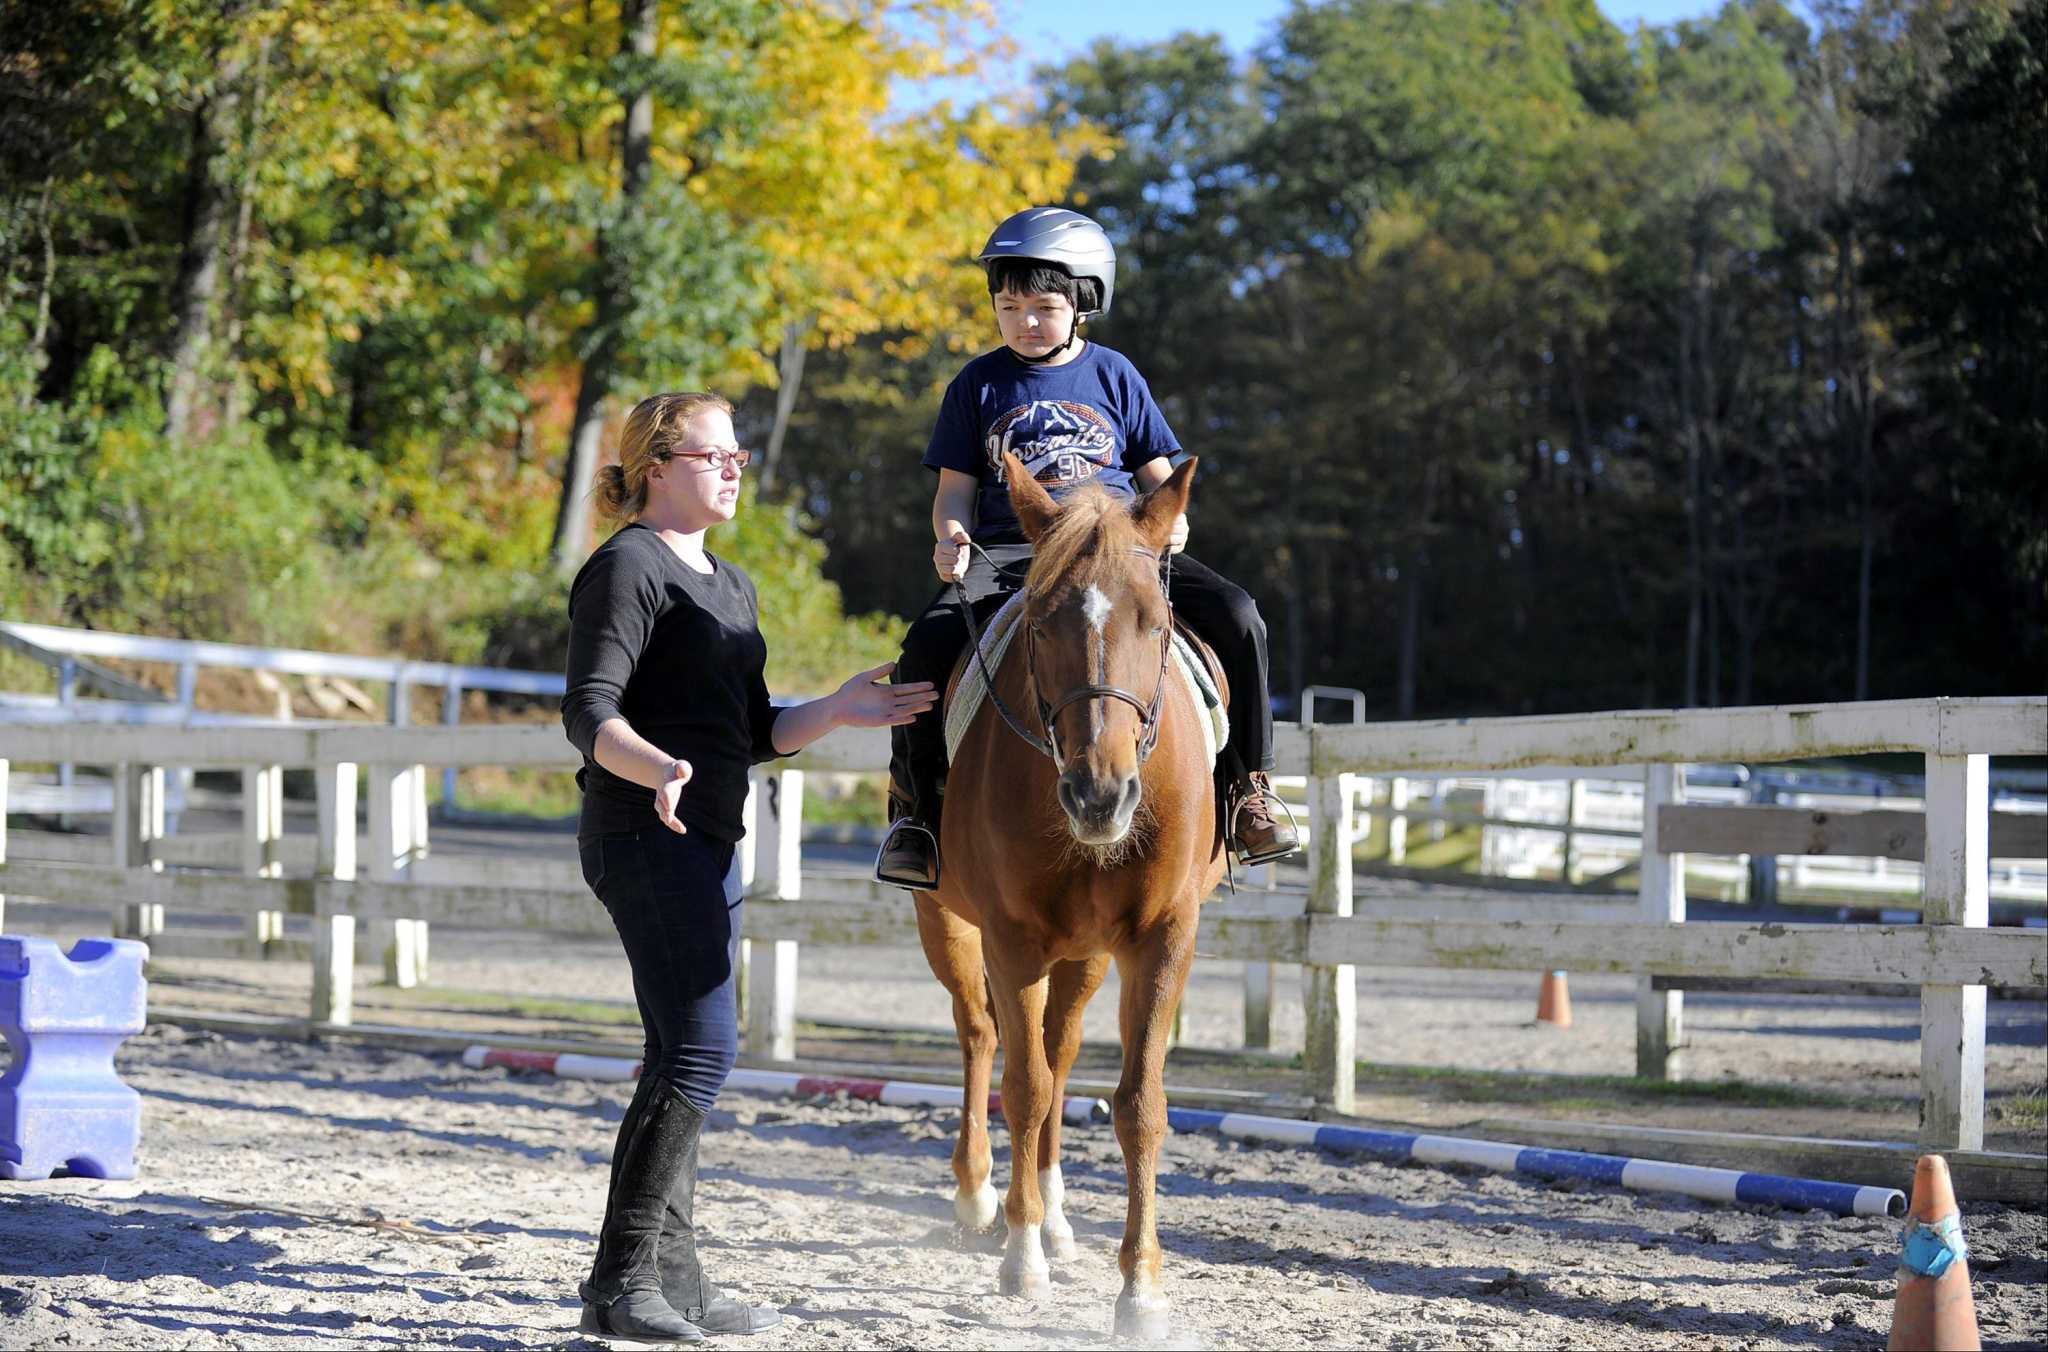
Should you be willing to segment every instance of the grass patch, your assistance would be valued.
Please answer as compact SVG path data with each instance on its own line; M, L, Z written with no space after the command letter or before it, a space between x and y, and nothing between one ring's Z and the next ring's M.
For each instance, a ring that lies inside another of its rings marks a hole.
M571 817L580 811L581 793L575 782L575 772L516 767L484 766L461 769L457 782L457 805L465 812L491 813L540 818ZM431 801L439 802L442 780L438 771L429 770L428 796Z
M1997 1103L1997 1114L2002 1124L2014 1130L2033 1131L2048 1127L2048 1093L2036 1092L2005 1097Z
M1572 1110L1592 1110L1624 1102L1653 1103L1688 1102L1760 1107L1855 1107L1888 1102L1877 1098L1792 1086L1733 1081L1662 1081L1622 1075L1583 1075L1456 1069L1380 1064L1360 1061L1357 1066L1358 1084L1389 1088L1409 1088L1447 1101L1537 1104Z
M1469 827L1447 832L1443 839L1434 841L1427 839L1426 826L1410 832L1403 867L1464 872L1476 872L1480 851L1481 827Z
M615 1002L554 997L526 996L425 986L408 990L381 985L360 994L357 1003L411 1009L433 1009L447 1011L487 1011L555 1021L638 1027L640 1022L636 1006Z

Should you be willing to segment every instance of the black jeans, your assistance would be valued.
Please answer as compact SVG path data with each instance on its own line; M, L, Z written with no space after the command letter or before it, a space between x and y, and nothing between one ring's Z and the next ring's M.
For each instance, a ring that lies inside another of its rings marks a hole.
M578 840L584 879L608 910L626 951L645 1036L645 1077L670 1079L694 1107L709 1112L737 1057L738 1031L735 985L742 902L725 888L735 847L695 831L680 835L657 823L638 832L601 834Z
M1170 598L1177 615L1216 651L1229 685L1230 748L1247 770L1270 771L1274 765L1271 705L1268 696L1269 657L1266 626L1250 594L1184 552L1171 558ZM932 681L943 691L955 660L968 644L968 632L952 586L946 585L908 629L894 679L901 682ZM892 729L892 772L898 783L922 797L922 786L935 784L945 775L944 710L935 707L911 723ZM967 579L977 627L986 623L1013 590L977 560ZM916 803L919 816L936 816L935 804Z

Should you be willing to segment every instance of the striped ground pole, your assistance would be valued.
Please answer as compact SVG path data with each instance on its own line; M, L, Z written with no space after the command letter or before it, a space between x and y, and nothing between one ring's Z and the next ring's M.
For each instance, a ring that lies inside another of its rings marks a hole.
M1578 1179L1640 1191L1682 1194L1709 1201L1751 1203L1797 1209L1821 1209L1842 1216L1904 1216L1907 1200L1899 1190L1464 1138L1390 1132L1282 1118L1169 1107L1169 1124L1174 1130L1212 1132L1243 1140L1301 1145L1366 1155L1382 1162L1458 1165L1545 1179Z
M766 1095L802 1097L836 1093L889 1105L959 1107L965 1100L961 1087L911 1082L805 1076L787 1072L735 1069L725 1082L725 1088ZM464 1050L462 1062L472 1069L492 1067L537 1071L562 1077L610 1081L629 1081L639 1076L642 1063L635 1059L501 1049L478 1045ZM1062 1115L1067 1124L1082 1125L1109 1120L1109 1106L1100 1098L1073 1096L1065 1100ZM1000 1094L991 1094L989 1102L991 1112L1000 1112Z

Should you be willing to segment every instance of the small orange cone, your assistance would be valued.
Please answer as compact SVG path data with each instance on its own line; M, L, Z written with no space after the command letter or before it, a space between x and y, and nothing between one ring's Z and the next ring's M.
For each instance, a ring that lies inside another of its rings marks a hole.
M1536 1016L1537 1022L1550 1024L1561 1029L1571 1027L1572 1013L1566 973L1562 971L1550 971L1542 977Z
M1904 1245L1888 1347L1893 1352L1976 1352L1981 1348L1957 1203L1945 1158L1929 1153L1918 1158L1904 1235Z

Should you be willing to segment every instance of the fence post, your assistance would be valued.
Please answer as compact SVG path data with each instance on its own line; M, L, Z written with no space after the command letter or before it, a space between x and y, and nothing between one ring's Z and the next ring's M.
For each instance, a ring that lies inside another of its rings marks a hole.
M154 842L162 837L162 771L158 768L124 763L112 766L112 862L116 868L162 868L152 857ZM165 926L164 909L160 903L128 902L115 916L115 931L119 936L145 939L162 932Z
M410 765L379 764L368 766L369 852L368 871L371 882L400 882L408 876L414 855L412 833L415 822L413 786L417 767ZM381 953L387 983L407 989L417 986L423 976L419 950L419 920L386 917L371 922L372 943Z
M313 921L311 1022L344 1025L352 1023L356 919L351 915L337 912L333 889L319 888ZM318 839L315 874L322 881L351 882L356 876L356 815L358 770L356 764L343 762L316 766L316 797L318 809Z
M1584 781L1578 778L1568 780L1566 813L1561 848L1561 878L1568 885L1579 883L1581 874L1576 857L1577 843L1575 828L1580 824L1584 803Z
M77 702L78 666L74 658L62 657L57 667L57 701L60 706L68 710ZM74 762L64 761L57 766L57 776L61 802L67 801L75 781L76 769ZM56 816L58 830L70 830L72 825L72 816L61 809Z
M1924 865L1923 922L1928 925L1986 926L1988 922L1989 816L1988 756L1980 754L1929 754L1926 758L1926 843ZM1983 1149L1986 987L1979 985L1923 985L1921 1034L1922 1146L1934 1150Z
M452 676L445 690L443 713L443 723L448 726L458 726L460 722L463 687ZM444 812L454 809L457 805L459 768L451 765L443 768L443 792Z
M1355 1108L1356 979L1353 965L1304 964L1305 1058L1309 1092L1319 1104L1349 1115ZM1351 916L1354 776L1348 773L1311 775L1308 784L1311 825L1311 879L1306 908L1312 925L1316 916Z
M242 871L247 877L280 878L283 872L278 850L282 836L282 766L243 766L242 771ZM247 916L247 931L261 955L269 943L283 938L283 912L274 910L257 910Z
M1664 805L1683 801L1683 767L1665 764L1645 766L1642 848L1639 870L1639 920L1643 923L1682 923L1686 917L1684 855L1664 853L1659 846L1658 811ZM1636 980L1637 1042L1637 1076L1657 1080L1676 1080L1683 1077L1683 991L1656 991L1650 973L1638 973Z
M1271 1028L1274 1005L1273 964L1269 961L1246 961L1243 966L1243 1045L1248 1049L1266 1049L1271 1047ZM1269 892L1273 888L1274 865L1269 863L1248 871L1248 891Z
M1391 865L1399 866L1405 864L1406 839L1409 822L1405 813L1410 797L1410 783L1406 777L1395 776L1389 779L1387 802L1388 807L1386 860Z
M1778 900L1777 872L1778 864L1776 855L1751 855L1747 861L1748 903L1756 907L1774 906ZM1776 802L1778 794L1771 785L1754 781L1750 791L1750 802L1759 805L1770 805Z
M161 872L161 863L153 858L154 844L164 836L164 773L161 767L121 763L113 767L113 817L112 828L113 866L120 868L151 868Z
M755 800L755 824L758 830L751 895L795 900L801 893L801 832L804 771L783 769L758 776ZM794 1022L798 964L798 944L790 939L769 941L765 964L748 963L748 1045L750 1053L776 1062L795 1059Z

